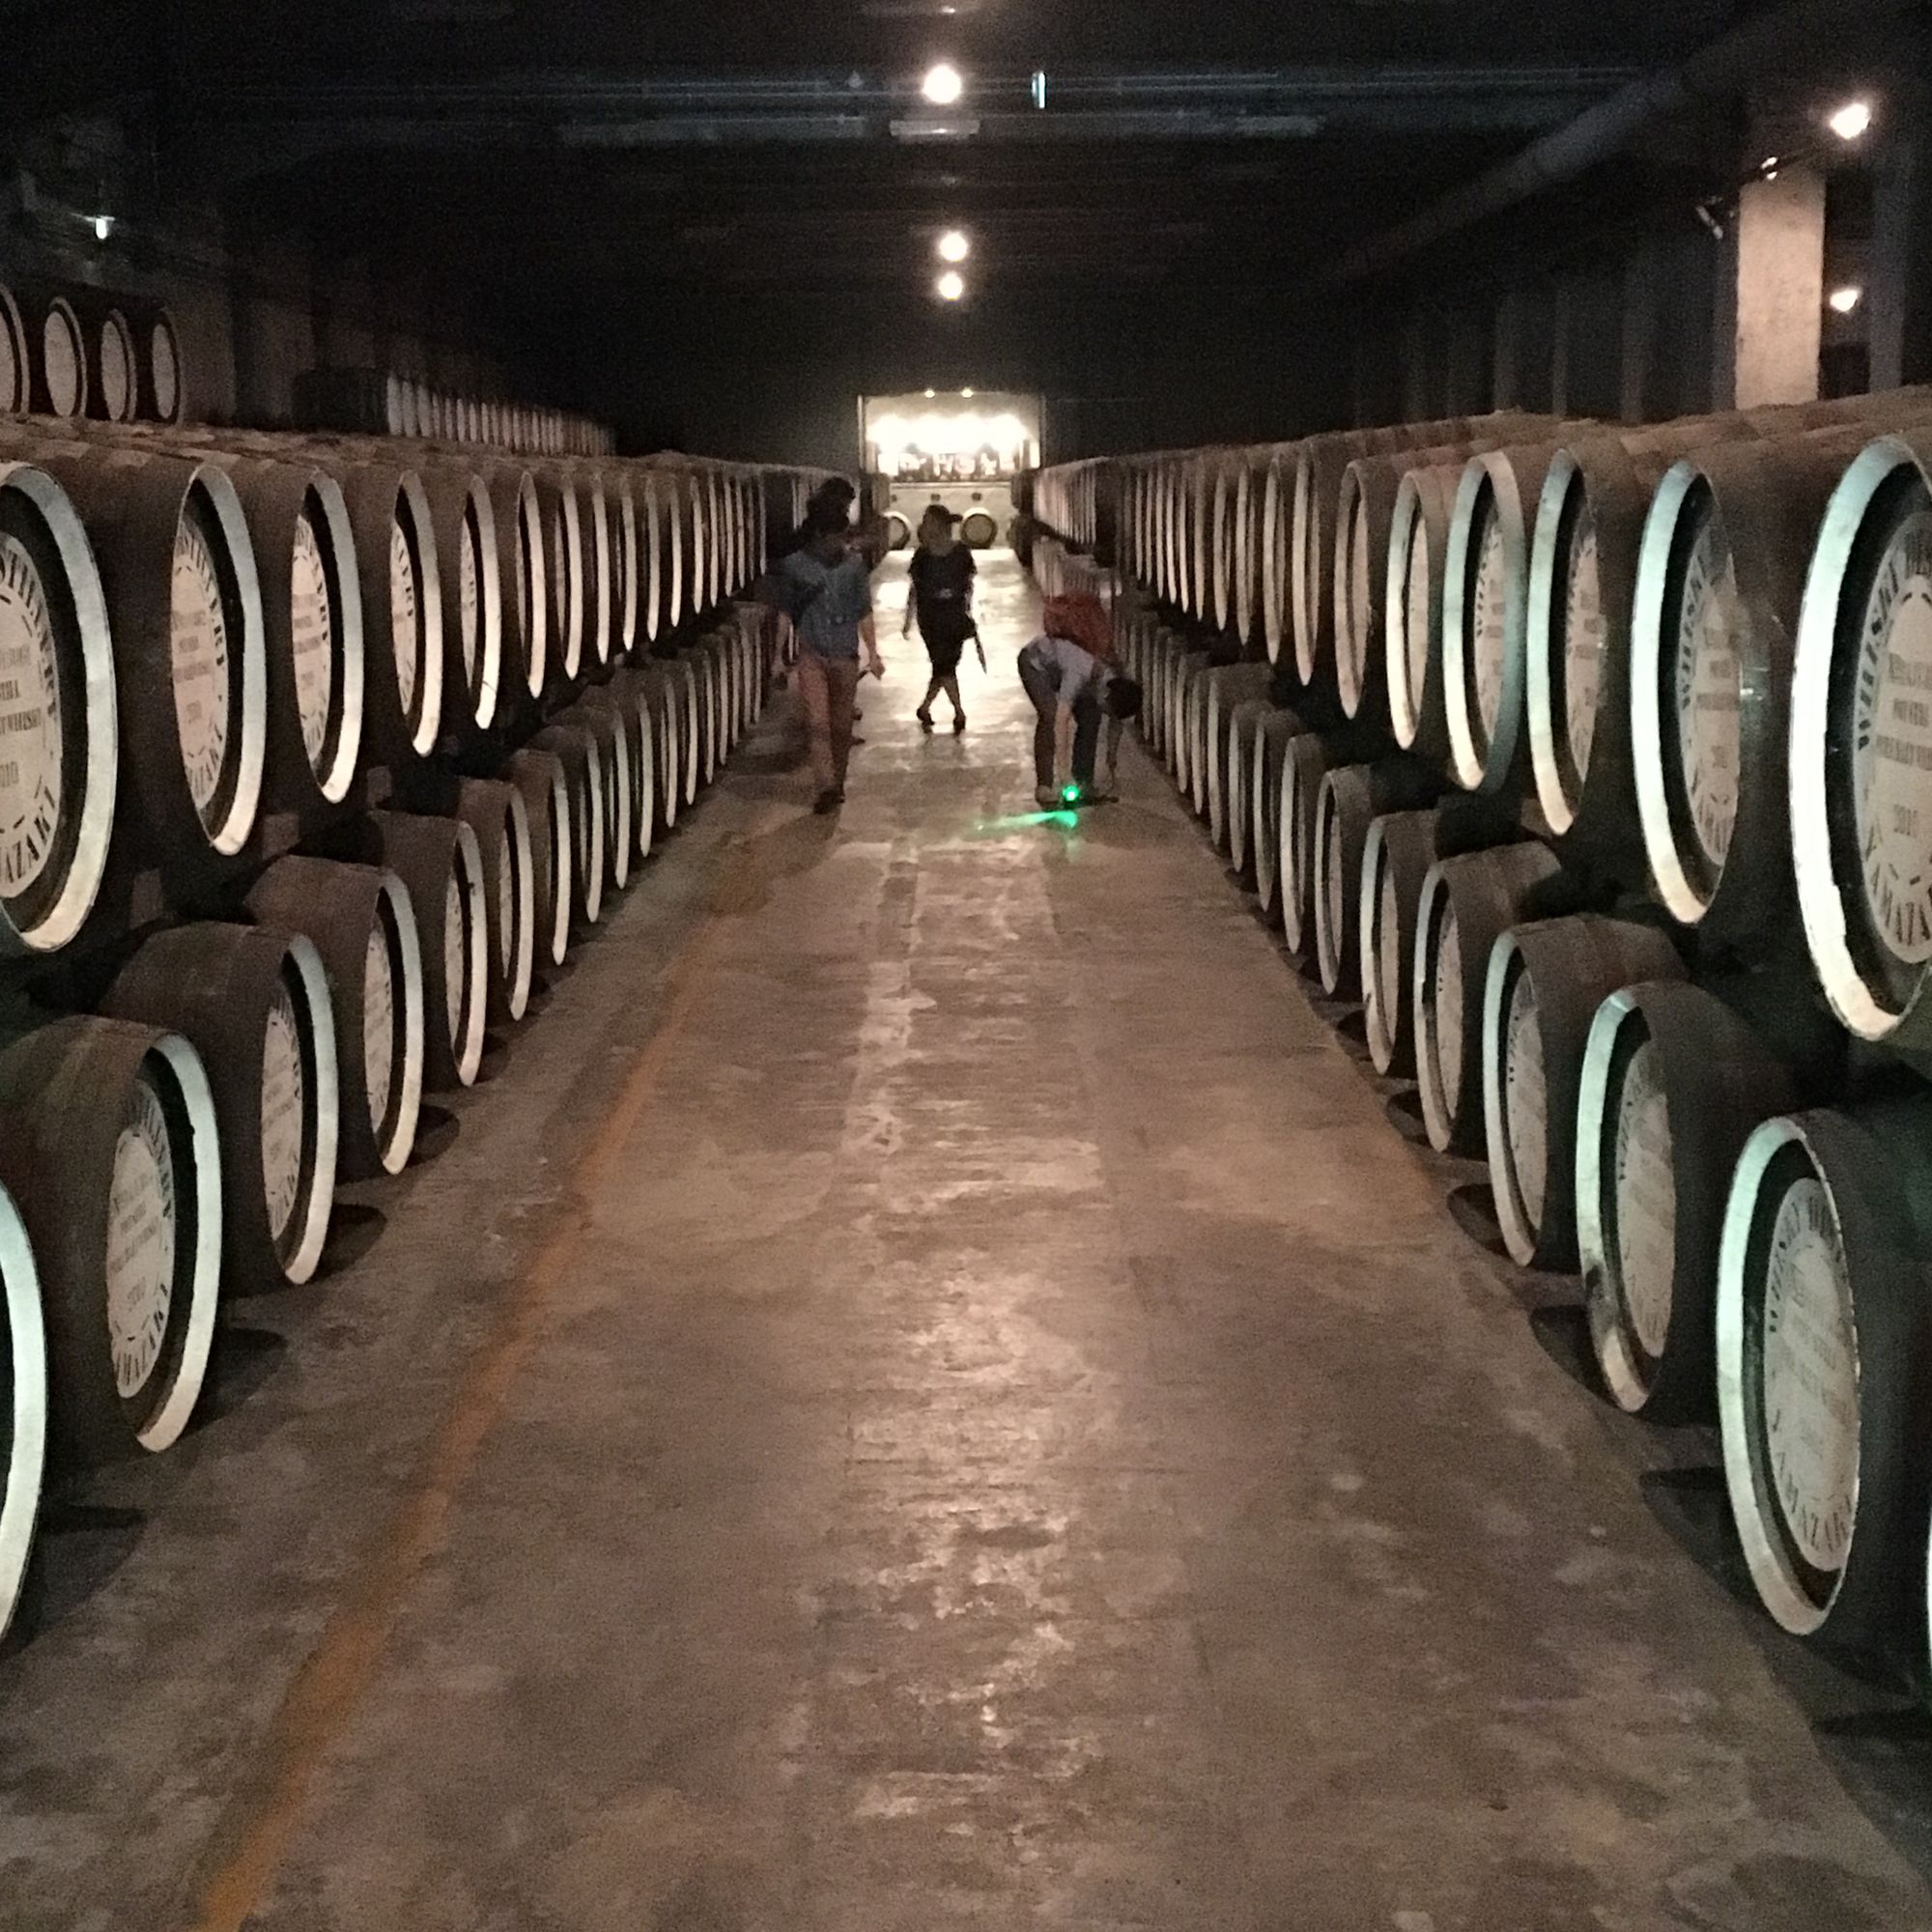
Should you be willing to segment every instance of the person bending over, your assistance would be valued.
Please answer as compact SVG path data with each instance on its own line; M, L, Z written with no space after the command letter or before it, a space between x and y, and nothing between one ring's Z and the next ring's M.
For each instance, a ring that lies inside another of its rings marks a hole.
M781 570L799 643L797 673L817 790L813 810L829 813L843 801L863 648L866 670L882 677L884 668L877 649L868 559L855 546L845 508L822 503L809 518L806 546L783 559Z
M1043 614L1043 632L1019 653L1019 674L1037 714L1035 737L1036 799L1047 809L1065 802L1069 784L1077 788L1077 802L1097 802L1111 796L1117 778L1118 748L1124 723L1140 711L1141 687L1114 669L1110 622L1098 599L1084 593L1047 599ZM1097 789L1094 770L1103 717L1107 722L1107 791Z
M919 526L918 546L909 567L910 584L903 634L909 636L916 617L932 667L929 686L915 715L923 730L933 729L931 707L935 697L943 692L952 704L954 732L966 729L957 673L966 641L975 635L971 607L978 569L971 551L956 538L957 514L936 503L927 507Z

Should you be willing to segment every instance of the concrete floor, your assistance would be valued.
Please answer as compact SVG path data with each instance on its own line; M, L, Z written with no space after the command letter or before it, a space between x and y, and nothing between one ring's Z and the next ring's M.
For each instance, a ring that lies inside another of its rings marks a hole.
M15 1932L252 1928L270 1932L939 1932L953 1926L1172 1932L1650 1932L1930 1928L1932 1729L1775 1634L1738 1594L1709 1437L1630 1428L1578 1383L1573 1286L1522 1278L1473 1244L1444 1206L1449 1172L1406 1142L1375 1083L1313 1009L1158 775L1130 752L1126 801L1071 824L1030 815L1026 712L1009 668L1033 604L1009 561L986 569L993 678L968 670L969 736L917 734L918 646L895 646L839 822L812 819L775 718L407 1175L355 1197L323 1284L235 1309L213 1410L175 1457L117 1473L52 1516L40 1627L0 1667L0 1923Z

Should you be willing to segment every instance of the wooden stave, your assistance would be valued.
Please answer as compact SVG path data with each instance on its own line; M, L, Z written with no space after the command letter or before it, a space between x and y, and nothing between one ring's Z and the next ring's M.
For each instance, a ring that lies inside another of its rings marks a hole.
M406 884L387 868L292 855L270 866L247 895L246 909L261 923L302 934L312 942L323 960L332 997L339 1102L336 1174L350 1181L402 1173L412 1150L419 1121L425 1043L424 983L416 914ZM385 1096L380 1127L373 1119L365 1070L365 969L372 934L382 931L399 1002L392 1039L390 1091Z
M14 1197L39 1263L48 1363L48 1441L50 1454L67 1464L91 1467L172 1447L190 1421L206 1380L215 1323L221 1251L220 1158L213 1094L198 1057L187 1041L161 1029L112 1019L74 1015L48 1021L0 1048L0 1181ZM166 1377L137 1410L120 1395L107 1340L106 1307L110 1189L117 1145L140 1081L161 1095L176 1170L177 1249L171 1307L186 1299L185 1321L169 1323L167 1342L151 1374Z
M125 963L97 1008L103 1016L159 1028L187 1039L203 1064L211 1088L221 1154L223 1293L243 1293L311 1281L324 1256L334 1192L340 1110L332 998L321 953L305 935L270 926L195 923L154 933ZM298 991L296 1011L308 1027L304 1039L304 1121L301 1193L290 1230L277 1239L268 1208L261 1127L264 1054L270 1011L284 988Z
M1719 1246L1729 1183L1747 1140L1764 1120L1792 1111L1801 1101L1797 1070L1727 1004L1706 988L1678 980L1637 982L1609 994L1597 1011L1586 1045L1577 1107L1576 1199L1578 1253L1592 1347L1605 1386L1620 1409L1666 1422L1708 1422L1716 1417L1715 1309ZM1644 1043L1655 1048L1669 1130L1673 1208L1671 1304L1662 1351L1651 1359L1626 1308L1619 1273L1624 1247L1616 1208L1615 1146L1629 1057Z
M1482 1044L1487 1151L1498 1220L1508 1253L1521 1266L1574 1272L1577 1265L1575 1199L1577 1102L1589 1030L1602 1002L1626 984L1683 979L1685 968L1668 937L1655 925L1586 913L1520 923L1502 933L1492 952L1485 980ZM1517 973L1534 976L1544 1097L1545 1166L1542 1212L1533 1212L1519 1187L1503 1072L1509 1004Z

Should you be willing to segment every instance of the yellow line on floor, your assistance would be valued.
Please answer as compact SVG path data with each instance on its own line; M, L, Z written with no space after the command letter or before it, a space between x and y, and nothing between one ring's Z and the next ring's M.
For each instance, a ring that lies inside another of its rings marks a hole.
M706 906L704 923L674 968L670 995L660 1025L639 1055L573 1175L561 1220L517 1284L494 1335L473 1357L428 1454L421 1485L371 1548L349 1593L332 1613L315 1649L294 1678L270 1728L267 1750L270 1768L238 1826L223 1825L231 1848L195 1887L191 1932L240 1932L271 1887L303 1815L310 1785L331 1747L344 1734L372 1681L412 1583L435 1548L478 1450L500 1415L507 1395L540 1337L546 1309L568 1273L585 1228L592 1199L634 1129L704 981L703 970L729 923L722 900L728 882L723 878Z

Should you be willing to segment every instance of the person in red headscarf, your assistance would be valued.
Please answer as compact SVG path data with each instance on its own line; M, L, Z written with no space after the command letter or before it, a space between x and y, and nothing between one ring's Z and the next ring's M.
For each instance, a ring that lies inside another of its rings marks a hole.
M1044 605L1042 634L1020 651L1018 665L1021 681L1036 709L1035 758L1037 803L1048 808L1064 802L1069 782L1078 788L1078 802L1098 802L1110 796L1116 781L1119 742L1125 721L1139 713L1141 687L1115 669L1111 623L1104 606L1089 593L1050 597ZM1108 789L1102 792L1095 783L1095 764L1103 717L1108 723Z

